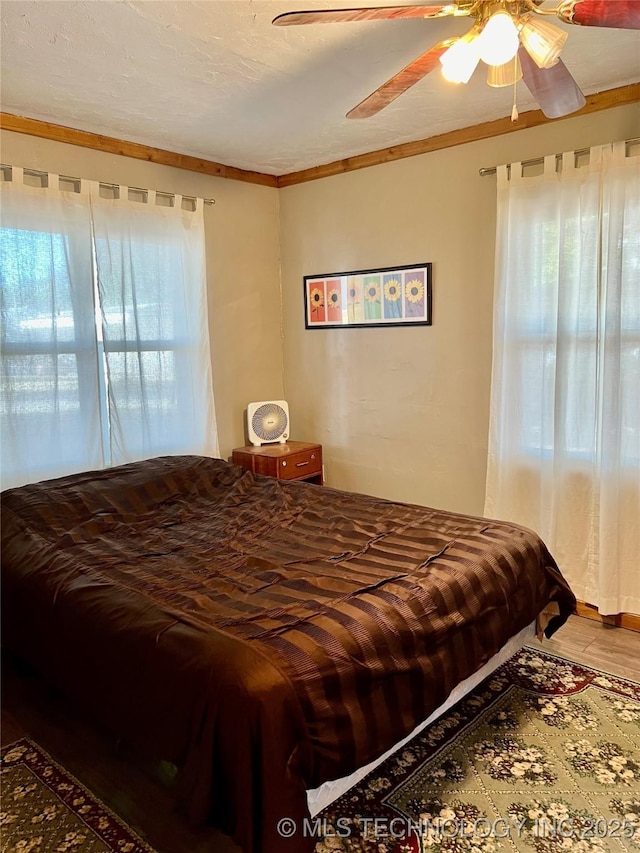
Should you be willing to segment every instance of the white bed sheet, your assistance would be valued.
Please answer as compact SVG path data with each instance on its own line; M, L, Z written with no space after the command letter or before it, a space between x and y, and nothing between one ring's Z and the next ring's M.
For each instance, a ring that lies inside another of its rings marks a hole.
M346 777L326 782L318 788L306 791L311 818L360 781L394 752L402 747L417 734L439 717L475 687L494 670L512 656L529 640L535 636L535 621L512 637L482 668L456 686L445 702L434 711L426 720L421 723L408 735L388 750L377 759Z

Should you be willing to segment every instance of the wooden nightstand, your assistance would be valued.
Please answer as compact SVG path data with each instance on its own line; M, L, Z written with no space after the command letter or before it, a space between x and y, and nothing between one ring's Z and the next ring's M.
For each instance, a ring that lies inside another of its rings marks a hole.
M234 449L232 453L232 462L255 473L273 477L284 480L309 481L318 485L323 485L322 452L322 446L318 444L294 441L289 441L285 444L272 444L259 447L252 446Z

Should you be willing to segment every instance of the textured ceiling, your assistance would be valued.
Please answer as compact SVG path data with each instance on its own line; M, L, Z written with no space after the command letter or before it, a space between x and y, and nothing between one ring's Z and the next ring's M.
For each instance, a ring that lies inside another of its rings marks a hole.
M88 3L65 0L3 0L0 8L2 20L2 107L4 111L204 158L234 166L279 175L510 115L513 91L487 87L481 66L467 86L451 86L435 71L374 118L348 121L344 116L349 109L439 39L467 31L470 22L466 18L369 22L281 28L271 26L274 16L291 10L391 4L395 1L261 0L94 0ZM586 95L640 80L640 32L568 26L569 36L562 57ZM537 108L523 83L518 86L519 111Z

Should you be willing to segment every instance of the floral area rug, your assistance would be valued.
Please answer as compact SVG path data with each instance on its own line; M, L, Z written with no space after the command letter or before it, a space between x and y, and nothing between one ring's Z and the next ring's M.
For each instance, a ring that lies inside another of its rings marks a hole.
M2 750L0 776L2 799L0 810L0 850L4 853L123 853L154 853L153 849L142 840L122 821L36 744L25 737Z
M516 850L525 853L604 853L611 851L640 851L640 685L525 647L455 706L309 823L309 830L317 838L316 853L499 853Z

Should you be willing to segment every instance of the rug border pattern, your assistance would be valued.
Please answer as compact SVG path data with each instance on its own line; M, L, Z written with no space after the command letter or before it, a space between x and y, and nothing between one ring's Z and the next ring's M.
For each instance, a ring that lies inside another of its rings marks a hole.
M155 849L146 841L122 818L96 794L85 785L70 771L51 756L49 752L27 735L3 747L0 753L0 766L3 770L22 765L28 769L65 807L111 850L117 851L121 846L118 841L134 844L127 853L158 853ZM87 814L80 814L73 804L73 800L80 793L88 798L91 808ZM6 757L9 752L23 747L26 751L15 761L7 762ZM53 767L57 777L53 779L45 777L44 771L48 767ZM98 826L99 819L107 817L108 825L102 829ZM26 760L28 752L35 752L37 759L30 761ZM60 782L70 786L70 790L59 790Z

